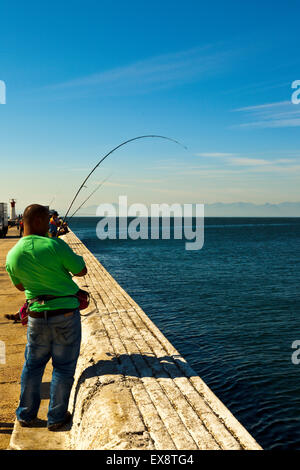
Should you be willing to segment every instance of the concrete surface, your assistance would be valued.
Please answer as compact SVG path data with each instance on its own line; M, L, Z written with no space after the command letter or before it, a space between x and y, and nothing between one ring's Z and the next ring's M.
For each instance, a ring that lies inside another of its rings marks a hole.
M24 356L24 352L26 341L26 328L19 324L15 324L4 317L5 314L13 314L17 312L25 300L24 293L19 291L13 286L5 269L5 262L7 253L15 244L19 239L19 233L15 227L9 230L6 238L0 240L0 341L4 342L5 346L5 363L0 363L0 449L3 450L8 447L15 420L15 410L17 406L19 398L20 379Z

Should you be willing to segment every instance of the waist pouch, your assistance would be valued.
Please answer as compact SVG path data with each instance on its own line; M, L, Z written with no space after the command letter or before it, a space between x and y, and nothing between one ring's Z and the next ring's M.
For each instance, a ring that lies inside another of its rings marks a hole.
M80 288L77 293L73 295L60 296L48 295L42 295L32 299L27 300L25 304L21 308L19 312L20 318L23 325L26 325L28 320L28 311L30 310L30 306L35 302L37 302L41 305L44 305L46 301L63 298L74 297L79 300L79 310L83 310L87 308L90 300L90 296L88 292Z
M26 326L28 322L28 309L27 300L24 305L20 308L19 313L20 319L22 323L23 326Z

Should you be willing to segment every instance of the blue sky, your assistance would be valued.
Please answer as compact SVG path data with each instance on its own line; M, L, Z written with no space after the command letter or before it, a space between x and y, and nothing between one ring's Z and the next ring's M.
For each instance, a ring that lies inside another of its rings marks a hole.
M6 105L0 105L1 202L15 196L20 211L31 202L51 203L61 210L67 207L78 186L102 155L124 140L143 134L157 134L169 136L185 144L188 151L170 142L149 139L132 143L119 150L99 168L78 200L78 206L104 177L111 177L88 203L116 202L120 194L127 194L129 202L205 203L245 201L260 204L267 202L299 201L300 157L300 105L291 104L292 82L300 79L299 30L300 4L296 1L218 1L212 2L190 1L89 1L1 2L0 79L6 83Z

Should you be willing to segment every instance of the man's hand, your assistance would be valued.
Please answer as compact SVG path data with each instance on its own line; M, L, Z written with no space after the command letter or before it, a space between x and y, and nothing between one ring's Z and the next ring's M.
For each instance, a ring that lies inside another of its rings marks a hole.
M23 283L20 283L14 286L20 291L25 291L25 289L22 284Z
M74 276L79 277L85 276L87 273L87 269L85 266L79 273L75 274L74 275Z

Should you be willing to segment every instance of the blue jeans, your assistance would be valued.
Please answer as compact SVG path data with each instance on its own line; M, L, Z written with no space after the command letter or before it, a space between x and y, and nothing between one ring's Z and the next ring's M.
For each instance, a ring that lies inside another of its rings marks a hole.
M37 415L41 401L40 394L40 387L45 367L48 361L52 358L53 371L50 389L50 400L47 418L48 418L48 425L61 422L65 417L68 407L69 398L74 379L74 375L80 350L81 336L81 322L79 310L77 308L72 315L66 316L63 314L46 319L44 318L34 318L28 317L27 343L25 350L25 361L21 377L21 389L20 402L16 412L17 420L29 421L33 420Z

